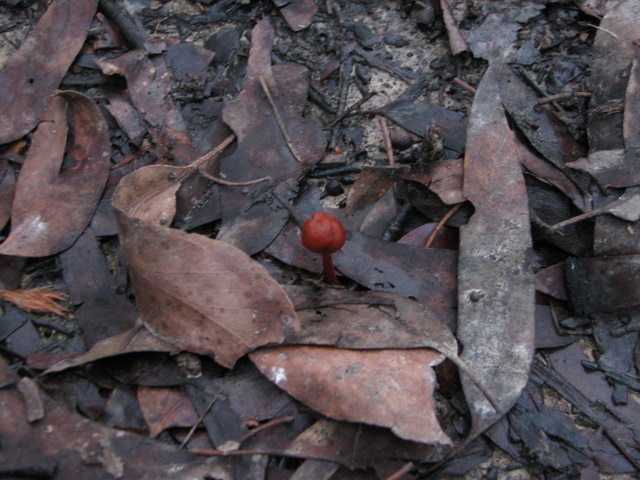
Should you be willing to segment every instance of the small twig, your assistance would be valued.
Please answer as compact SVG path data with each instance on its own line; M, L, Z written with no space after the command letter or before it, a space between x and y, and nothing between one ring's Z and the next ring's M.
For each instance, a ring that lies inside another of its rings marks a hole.
M357 109L366 102L376 95L376 92L370 92L348 108L331 122L326 126L330 128L334 126Z
M114 170L119 168L129 163L134 160L140 156L144 153L150 150L154 147L153 145L149 145L147 146L142 148L137 152L130 155L121 160L120 162L115 165L111 166L111 170Z
M608 204L596 209L578 215L552 225L551 226L552 229L558 229L596 216L607 213L612 209L626 202L629 198L620 198L613 201Z
M615 437L606 427L602 427L602 432L604 435L616 448L626 459L632 465L640 472L640 464L630 453Z
M271 181L271 176L264 177L254 180L242 182L233 182L222 179L208 174L200 169L199 168L199 173L205 178L213 182L221 185L234 187L247 186L253 185L267 181Z
M286 125L281 116L277 106L272 96L269 88L263 76L259 76L258 79L265 95L273 111L276 122L284 137L288 148L294 157L298 162L302 162L301 158L298 154L295 148L286 128Z
M402 467L386 479L387 480L397 480L403 476L406 473L415 468L415 464L412 462L408 462Z
M424 248L430 248L439 232L449 219L459 210L463 203L460 203L453 206L443 217L438 223L430 235L425 243Z
M548 96L540 99L538 102L539 105L542 105L553 102L573 98L587 98L591 97L591 92L567 92Z
M215 395L209 403L203 412L198 419L194 424L181 444L179 448L185 448L187 444L204 418L209 412L217 400L220 395Z
M477 93L477 89L472 86L463 80L457 77L456 76L453 80L454 82L465 90L474 95Z
M382 116L378 118L380 123L384 140L387 158L389 166L393 166L395 164L392 144L389 131L387 122L385 117Z
M238 439L237 442L240 443L244 442L244 441L262 431L284 423L289 423L293 421L294 417L293 415L289 415L279 418L272 419L268 422L253 429Z
M226 138L212 150L201 157L195 160L190 166L193 170L198 169L205 163L214 158L222 152L228 146L235 140L235 134L231 134Z
M617 40L619 40L619 37L613 32L604 28L593 24L587 23L583 24L606 33L610 35Z

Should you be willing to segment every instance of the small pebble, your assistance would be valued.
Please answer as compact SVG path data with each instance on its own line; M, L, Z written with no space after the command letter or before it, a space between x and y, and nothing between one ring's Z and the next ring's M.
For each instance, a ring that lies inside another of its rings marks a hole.
M391 46L399 47L403 47L409 44L409 40L403 36L392 33L388 33L384 35L383 39L385 43Z
M325 186L325 191L328 195L335 196L339 195L343 193L344 193L344 189L342 185L338 180L332 179L330 180L329 180Z

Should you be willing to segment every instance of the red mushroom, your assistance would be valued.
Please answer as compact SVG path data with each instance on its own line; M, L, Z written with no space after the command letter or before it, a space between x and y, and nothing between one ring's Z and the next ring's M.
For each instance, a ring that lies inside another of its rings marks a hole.
M301 234L303 246L313 252L322 254L323 264L323 275L328 282L334 285L341 285L336 275L332 259L332 254L339 250L344 244L346 239L346 231L339 219L330 214L322 212L315 212L310 219L304 223Z

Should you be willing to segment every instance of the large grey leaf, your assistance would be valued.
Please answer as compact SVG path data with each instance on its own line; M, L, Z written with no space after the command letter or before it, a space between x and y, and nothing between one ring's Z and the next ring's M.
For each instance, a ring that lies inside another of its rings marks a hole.
M527 381L534 348L534 279L527 258L531 245L527 196L523 177L520 167L520 148L507 122L500 95L499 82L506 64L499 58L491 63L480 84L472 108L467 136L464 179L464 195L474 204L475 212L468 224L461 229L460 242L458 302L459 307L458 336L464 348L461 356L500 407L497 412L469 378L463 375L463 386L474 424L470 436L475 436L490 426L515 403Z

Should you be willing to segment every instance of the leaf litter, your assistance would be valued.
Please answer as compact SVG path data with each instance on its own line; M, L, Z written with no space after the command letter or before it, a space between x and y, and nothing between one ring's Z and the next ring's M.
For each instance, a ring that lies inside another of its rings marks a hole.
M7 452L38 443L41 451L29 460L22 454L0 461L0 472L45 472L52 479L71 473L141 479L149 464L183 466L190 474L232 478L340 478L341 466L372 471L376 478L424 478L431 473L465 473L488 458L488 438L534 475L624 473L638 467L634 428L624 419L635 406L637 329L637 262L636 101L637 81L635 5L628 0L596 10L580 2L577 11L537 1L519 13L519 4L481 6L458 28L472 8L466 1L400 4L386 12L401 25L429 26L417 31L431 45L451 46L450 64L423 66L447 86L445 108L429 75L410 71L398 55L404 39L367 27L370 12L357 3L279 2L278 10L232 1L185 11L125 10L106 0L90 28L96 5L77 10L79 31L63 30L73 47L23 66L33 42L42 43L68 2L55 0L0 75L0 86L29 107L8 106L23 116L3 130L3 210L10 219L0 251L6 258L32 257L0 269L3 293L31 285L50 292L49 280L68 282L71 315L62 316L57 303L27 316L8 306L3 327L2 402L21 416L1 417L3 428L13 433ZM333 259L345 288L330 287L319 282L319 259L299 245L300 224L316 210L332 211L346 225L349 238ZM564 81L564 74L581 70L582 54L570 56L556 44L559 69L542 61L544 47L517 37L553 11L573 29L567 37L577 53L595 37L592 104L584 103L586 70ZM240 28L235 46L249 53L214 68L216 56L177 31L178 41L157 34L184 21L194 29L223 18ZM386 133L366 146L361 125L381 114L416 137L400 146ZM576 385L560 374L569 351L592 335L595 361L577 363ZM584 439L593 432L543 395L542 383L600 427L590 443ZM99 88L54 93L61 83L76 85L69 64L82 47L73 70L90 74ZM609 408L602 412L588 402L584 375L608 379L596 387ZM390 88L370 80L381 75L385 83L400 79L402 95L392 99L368 90ZM100 202L103 223L118 224L119 236L110 237L94 215ZM60 441L53 445L41 425L63 425ZM601 31L575 19L605 14ZM36 93L9 79L32 78L42 87ZM268 460L281 456L299 459L283 468ZM45 371L35 383L19 366ZM197 108L211 119L206 126L193 121ZM186 68L179 55L198 60L198 68ZM326 178L338 178L343 188L329 190ZM22 280L7 268L26 265ZM371 97L385 102L362 111ZM197 217L195 232L180 229ZM356 91L363 102L346 108ZM545 86L558 95L541 100ZM99 29L107 43L96 49ZM66 413L70 404L86 418ZM322 42L305 43L321 31ZM376 152L383 145L388 165ZM50 267L60 260L62 275ZM136 431L123 436L114 427ZM81 274L84 254L89 272ZM74 437L67 429L85 429Z

